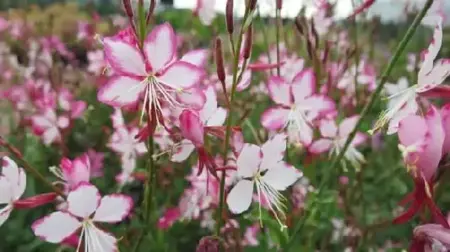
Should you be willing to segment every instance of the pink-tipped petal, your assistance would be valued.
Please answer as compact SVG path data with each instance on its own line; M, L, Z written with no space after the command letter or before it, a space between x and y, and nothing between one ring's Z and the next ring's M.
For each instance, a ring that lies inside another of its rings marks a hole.
M0 226L2 226L6 221L9 217L13 209L12 205L7 205L1 209L0 210Z
M67 200L68 206L67 210L72 214L79 217L83 218L87 218L93 213L94 213L100 203L101 197L97 188L91 184L85 183L80 183L77 187L68 194Z
M248 180L241 180L236 184L230 192L227 197L227 203L229 208L231 212L237 214L241 213L245 211L249 208L252 201L253 189L253 182L252 182Z
M315 85L315 78L316 78L313 70L311 69L305 69L307 70L303 70L295 76L292 82L292 94L294 98L295 103L297 103L303 100L314 93L316 88Z
M176 52L176 46L177 42L175 34L172 27L168 22L163 24L155 27L144 42L144 50L147 58L152 68L153 72L158 72L164 68L174 57Z
M276 103L282 105L289 106L291 105L293 101L293 97L291 95L291 85L287 84L284 79L280 77L273 76L269 78L268 85L267 85L270 97Z
M193 109L197 110L201 110L204 106L207 99L206 96L202 90L194 87L194 88L189 89L184 92L177 94L177 99L183 104L187 107Z
M32 225L32 229L35 235L48 242L55 243L59 243L68 238L77 231L77 229L81 227L81 222L79 221L73 216L67 213L61 212L55 212L36 221Z
M146 87L138 80L133 78L121 76L117 76L110 79L107 84L101 87L98 93L97 99L101 102L107 104L114 107L119 107L133 104L139 100L139 96Z
M113 194L111 195L107 195L102 198L93 218L94 221L103 222L107 222L112 223L119 222L125 219L129 214L133 206L133 200L128 196L121 194Z
M277 130L281 129L286 125L290 111L290 110L285 108L279 107L273 107L268 109L262 114L261 119L261 123L264 128L272 130Z
M443 124L445 134L445 138L443 146L443 154L446 154L450 152L450 104L445 104L441 109L441 113Z
M332 140L328 139L320 139L318 140L313 142L308 148L310 152L316 154L320 154L329 151L331 148L333 143Z
M201 69L191 64L186 62L179 61L174 63L167 69L166 69L158 79L162 83L170 87L177 90L183 90L191 88L198 84L204 76L204 71Z
M186 53L180 60L186 62L190 63L198 67L203 68L205 65L208 59L209 55L209 50L205 49L196 49L198 50L193 50Z
M245 70L242 76L242 78L240 82L238 84L236 88L236 90L240 92L246 89L250 86L251 83L252 73L250 70Z
M355 115L345 119L340 123L338 132L340 137L343 138L347 137L353 130L357 123L359 119L359 115Z
M121 40L109 38L103 39L104 45L105 57L109 64L113 69L116 74L128 76L145 76L146 74L145 64L144 60L142 56L139 52L137 48Z

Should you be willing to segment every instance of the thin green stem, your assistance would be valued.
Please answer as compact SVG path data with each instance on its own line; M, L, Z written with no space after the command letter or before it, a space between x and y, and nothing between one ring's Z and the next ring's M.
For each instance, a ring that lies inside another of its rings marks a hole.
M234 95L238 84L239 56L244 33L245 33L244 24L247 19L249 12L248 7L247 7L243 18L243 22L240 31L237 43L235 46L234 58L233 67L233 79L232 86L229 99L229 109L228 116L226 122L226 126L225 139L223 147L223 152L222 156L224 164L226 166L228 150L230 144L230 140L233 117L233 105ZM221 228L223 224L223 217L225 186L225 180L226 174L224 170L221 175L220 186L219 200L219 204L216 221L216 228L215 232L216 236L219 236Z
M350 145L363 121L375 103L376 100L379 96L387 80L394 68L394 67L420 24L421 20L423 19L434 0L427 0L425 5L419 14L418 14L406 33L398 45L396 50L385 70L384 70L379 83L376 89L372 94L369 101L364 108L358 121L355 127L347 138L342 150L332 161L328 171L325 174L318 188L318 193L311 205L313 209L317 203L317 200L323 192L324 187L332 177L333 171L343 158L345 153ZM311 218L315 213L309 217L307 212L304 217L296 225L287 244L284 249L284 251L288 251L292 246L298 233L300 233L305 225L306 219Z

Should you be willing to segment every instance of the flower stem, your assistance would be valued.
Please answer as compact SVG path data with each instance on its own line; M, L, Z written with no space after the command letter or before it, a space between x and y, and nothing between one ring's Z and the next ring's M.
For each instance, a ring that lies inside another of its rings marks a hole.
M65 195L63 191L59 188L54 185L49 181L36 169L29 164L23 157L19 150L10 144L0 136L0 146L2 146L6 148L11 153L16 157L16 159L20 160L24 169L29 173L36 179L42 182L50 188L56 193L61 196L65 198Z
M224 164L225 167L227 161L228 147L229 149L231 132L233 117L233 104L234 96L237 86L238 82L239 70L239 59L241 47L244 33L245 35L244 25L250 12L248 6L247 7L244 16L237 43L235 46L234 58L233 67L233 79L232 86L229 98L229 107L228 116L226 122L226 126L225 139L223 147L223 152L222 156ZM216 228L215 232L216 236L219 236L221 228L223 224L223 218L225 186L225 180L226 174L225 169L221 175L220 186L219 201L219 205L216 220ZM241 70L244 71L244 69Z
M281 76L280 63L280 27L282 24L280 18L280 10L278 9L276 9L276 48L277 66L277 76L279 77Z
M349 135L342 150L332 161L328 172L326 172L318 188L318 193L311 204L311 208L315 207L317 200L323 192L324 185L327 185L332 176L331 170L335 169L335 167L342 159L344 155L354 138L363 121L373 106L376 100L379 96L393 69L419 25L422 20L431 6L434 0L427 0L422 10L416 17L401 41L398 45L396 50L385 70L384 70L379 83L376 89L372 94L369 101L364 108L358 121L355 127ZM308 210L302 219L298 221L291 235L289 240L283 250L288 252L294 243L295 238L302 230L305 225L305 220L312 217L317 212L316 210L312 216Z

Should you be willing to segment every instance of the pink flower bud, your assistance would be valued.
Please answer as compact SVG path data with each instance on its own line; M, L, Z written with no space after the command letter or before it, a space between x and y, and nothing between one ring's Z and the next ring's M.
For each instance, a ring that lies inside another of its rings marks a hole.
M223 58L222 46L222 42L220 38L217 38L215 44L215 53L216 67L218 78L222 83L225 83L225 74Z
M246 36L243 53L243 58L245 59L249 59L251 54L252 49L253 35L253 31L252 26L251 24L248 28L246 35Z
M129 0L123 0L122 2L127 16L131 19L132 19L134 15L133 12L131 4L131 1Z
M277 10L281 10L282 8L282 6L283 0L276 0L276 6Z
M234 5L233 6L234 0L228 0L226 6L226 20L227 30L229 34L232 34L234 29L233 19L233 15Z
M203 123L200 119L199 115L194 111L186 109L184 109L179 118L180 122L180 127L182 135L187 139L191 141L197 146L202 146L204 142L204 127Z
M52 192L48 193L36 195L25 199L21 199L17 200L13 203L14 207L14 208L21 209L26 209L35 208L45 204L50 203L54 201L58 195L56 193Z
M213 237L203 237L200 241L196 249L196 252L216 252L220 251L220 245L219 240Z

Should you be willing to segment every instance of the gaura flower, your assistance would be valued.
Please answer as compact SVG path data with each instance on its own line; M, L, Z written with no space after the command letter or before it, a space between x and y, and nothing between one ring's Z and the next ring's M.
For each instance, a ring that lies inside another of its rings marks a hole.
M435 61L441 47L443 34L442 29L442 20L440 20L435 27L434 32L433 39L427 50L425 51L421 67L418 74L418 80L417 84L390 95L387 99L389 100L388 109L382 113L372 129L369 133L372 133L381 128L386 124L389 123L387 134L392 134L397 133L400 121L408 116L417 112L418 108L417 99L419 95L424 95L424 93L435 88L443 82L450 74L450 59L442 59Z
M349 135L355 127L358 120L359 116L356 115L345 119L337 126L334 120L323 120L320 125L320 131L323 138L320 139L312 143L309 149L310 152L318 154L323 152L330 151L330 154L339 155ZM350 162L353 167L358 170L361 168L361 163L364 163L365 161L364 155L355 148L360 145L366 141L367 137L365 134L358 132L355 136L349 147L344 155L345 159ZM345 167L345 162L343 163L344 167Z
M236 161L238 181L228 194L227 203L231 212L238 214L247 210L250 206L255 186L259 203L265 201L277 220L284 229L285 226L282 221L285 217L284 211L286 198L278 191L282 191L297 181L303 174L290 165L282 161L286 147L286 136L282 134L277 134L260 147L252 144L245 144ZM261 204L259 209L261 217Z
M277 77L271 77L268 83L268 87L270 96L277 106L270 108L264 112L261 118L261 122L264 127L271 130L275 130L286 129L290 138L305 145L309 145L312 141L313 137L313 120L324 114L331 112L335 110L335 104L331 99L323 95L315 94L315 75L311 68L299 73L294 79L292 83L287 83L284 79Z
M84 252L112 252L117 251L117 241L114 236L98 228L94 222L116 223L125 219L129 214L133 206L133 201L129 196L118 194L114 194L101 197L97 188L89 183L83 183L68 194L67 201L68 205L67 212L58 211L39 219L33 223L32 228L35 235L48 242L53 243L60 243L74 234L81 228L81 233L78 245L77 251L80 251L82 241L84 241Z
M164 102L172 106L183 106L175 99L175 94L182 92L196 85L202 78L204 71L201 69L185 61L175 61L173 60L176 55L176 36L170 24L166 23L156 27L148 36L145 41L142 48L142 52L134 45L120 39L111 37L103 39L106 60L114 71L115 75L110 79L108 83L99 90L98 99L102 102L116 107L128 105L136 103L141 95L144 95L143 112L147 110L153 113L159 124L159 117L162 112L162 107Z

